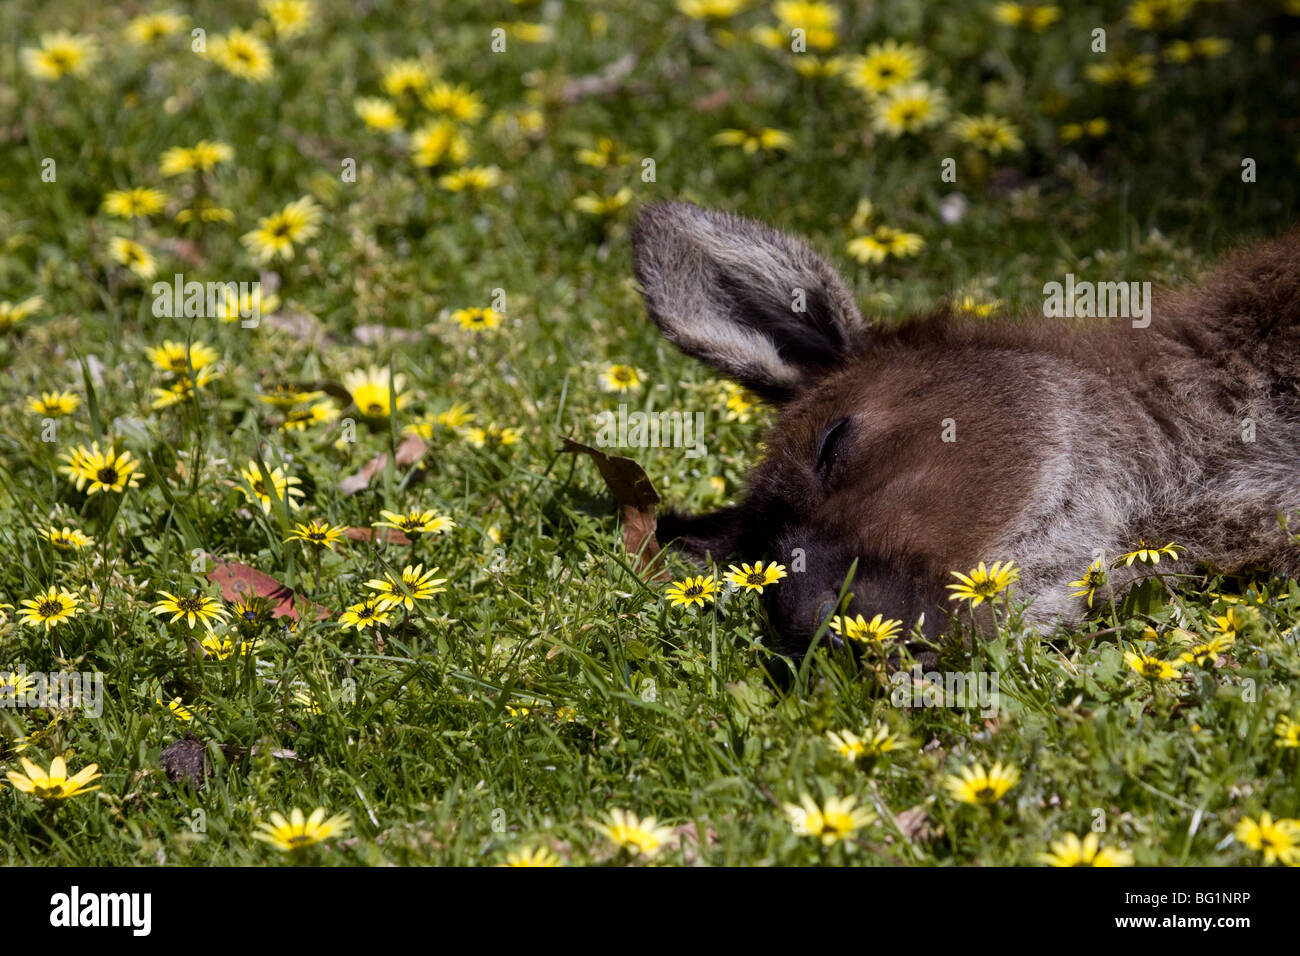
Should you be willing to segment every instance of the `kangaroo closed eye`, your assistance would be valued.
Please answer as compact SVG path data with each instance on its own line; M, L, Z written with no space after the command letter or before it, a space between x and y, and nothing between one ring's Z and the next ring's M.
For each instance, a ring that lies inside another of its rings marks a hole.
M829 478L832 469L839 456L839 452L843 439L848 434L849 419L843 418L831 423L823 432L819 445L817 456L816 471L824 482Z

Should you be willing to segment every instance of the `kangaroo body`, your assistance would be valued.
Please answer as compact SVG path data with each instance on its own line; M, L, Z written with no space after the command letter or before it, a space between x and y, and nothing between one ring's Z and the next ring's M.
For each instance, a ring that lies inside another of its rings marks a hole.
M913 624L923 613L929 634L943 628L950 572L997 560L1014 560L1022 570L1017 594L1030 600L1030 621L1073 623L1088 609L1070 586L1096 559L1174 542L1188 549L1183 561L1225 571L1260 569L1300 576L1300 547L1279 527L1278 514L1300 512L1300 233L1243 251L1194 289L1157 295L1144 329L1127 319L971 319L940 311L884 333L864 321L835 271L801 242L750 220L669 203L645 210L636 235L636 268L649 312L669 340L778 404L779 415L741 504L710 515L665 517L660 529L690 551L723 557L764 558L803 568L771 591L770 615L791 650L801 648L835 607L836 594L856 559L850 613L881 614ZM1138 571L1123 568L1110 578L1117 591Z

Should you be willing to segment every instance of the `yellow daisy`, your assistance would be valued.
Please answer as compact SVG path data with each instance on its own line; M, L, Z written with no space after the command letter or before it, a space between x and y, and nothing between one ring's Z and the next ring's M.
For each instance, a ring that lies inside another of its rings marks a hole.
M491 308L472 307L457 309L451 313L451 317L461 328L474 331L490 330L499 327L503 318L502 314Z
M1139 541L1139 548L1133 551L1119 556L1112 565L1117 568L1121 562L1126 566L1131 566L1136 561L1156 565L1160 563L1161 555L1165 555L1174 561L1178 561L1178 552L1186 550L1182 546L1172 543L1156 548L1147 546L1144 541Z
M902 626L902 621L894 619L884 619L882 614L877 614L868 622L863 615L859 614L855 617L837 616L830 621L830 629L843 638L864 643L882 642L892 639L897 636Z
M93 546L95 542L93 537L85 534L79 530L65 526L61 528L51 526L41 531L41 537L56 547L64 550L75 549L79 550Z
M1208 664L1214 664L1235 642L1235 637L1231 634L1222 634L1207 641L1194 644L1185 652L1181 656L1181 660L1201 666Z
M1149 85L1154 78L1154 55L1144 53L1128 56L1114 53L1107 62L1087 64L1083 74L1090 80L1103 86L1138 88Z
M211 36L207 46L207 57L236 77L258 83L266 82L273 74L273 63L270 51L265 42L252 31L234 28L228 34Z
M261 263L268 262L278 256L288 260L293 258L295 253L294 243L304 243L318 233L322 210L310 196L305 196L288 204L280 211L259 219L258 228L245 234L241 240Z
M164 177L172 177L192 172L210 172L217 164L231 161L234 157L234 150L229 144L219 141L200 140L191 147L173 147L166 150L161 156L159 170Z
M857 798L853 796L828 798L820 807L810 795L801 793L799 805L786 804L784 808L787 817L792 820L798 832L819 838L823 846L829 846L839 841L852 837L854 833L874 823L879 817L869 808L857 806Z
M634 195L631 189L624 187L612 194L604 196L592 193L583 194L573 198L572 205L575 210L590 215L598 217L612 217L628 206Z
M19 601L19 623L31 626L43 626L47 632L52 628L80 613L80 598L74 593L51 585L44 593L38 592L35 597Z
M1097 559L1089 567L1082 578L1068 583L1070 587L1078 589L1068 596L1073 597L1087 597L1088 607L1092 608L1095 594L1098 589L1106 586L1108 582L1108 577L1101 559Z
M682 581L673 583L665 590L665 596L669 601L671 606L689 606L693 604L702 607L707 603L713 603L715 591L715 582L712 575L686 578Z
M423 105L430 110L444 115L451 120L459 122L473 122L481 118L486 109L480 97L464 85L453 86L448 83L438 83L422 93L420 98Z
M790 135L782 131L765 127L750 129L725 129L717 133L710 140L715 145L740 147L746 154L753 154L761 150L767 151L786 150L794 146L794 140Z
M1061 18L1061 9L1052 4L1002 2L995 5L992 12L995 20L1006 25L1027 29L1039 33Z
M995 803L1019 782L1020 776L1018 769L1013 766L996 762L987 770L978 762L972 767L963 767L959 774L949 775L944 782L952 797L958 801L976 805L990 805Z
M295 37L305 32L311 24L314 16L314 8L310 0L262 0L262 6L278 37L287 39Z
M361 97L354 100L354 110L368 128L381 132L391 132L401 129L403 125L400 115L395 105L391 101L376 97Z
M72 414L79 406L81 401L79 396L74 392L63 390L55 392L42 392L39 397L33 396L28 397L26 403L27 410L34 414L52 417L61 417Z
M895 85L880 95L873 104L873 125L877 130L895 138L907 133L916 133L940 123L946 118L948 110L946 95L941 91L919 80Z
M170 10L137 16L130 21L124 31L128 41L137 46L150 46L158 41L177 34L184 30L187 22L186 18Z
M924 61L924 55L921 49L909 43L899 43L893 39L887 39L882 43L874 44L868 48L864 56L851 60L844 74L850 84L873 96L887 91L901 83L909 82L919 77Z
M391 387L389 370L375 366L369 368L353 370L343 377L343 382L360 414L368 418L387 418L395 407L399 409L406 405L410 397L402 394L406 380L404 374L398 373L391 375Z
M378 592L377 600L381 609L385 610L402 605L407 611L414 610L415 602L428 599L447 590L444 586L447 579L434 577L441 571L436 566L424 572L422 564L413 567L408 565L403 569L400 580L388 575L367 581L365 585Z
M959 115L950 126L952 133L962 142L967 143L993 156L999 156L1003 151L1018 152L1024 147L1016 127L1008 121L991 114L984 114L977 116Z
M93 38L61 31L43 34L40 39L40 46L22 49L22 58L28 72L39 79L53 81L67 75L85 76L98 57L98 50Z
M427 123L414 131L411 137L410 146L415 165L424 168L437 166L444 163L455 164L463 163L469 154L469 143L453 122L441 119Z
M465 433L468 440L474 447L497 449L517 443L521 434L519 429L512 427L502 427L494 423L489 423L486 427L471 427Z
M574 157L576 162L598 169L623 166L632 160L632 155L623 151L621 147L612 139L603 136L597 142L593 149L582 149L575 152Z
M753 564L743 564L738 567L734 565L729 566L728 580L738 589L752 590L762 593L765 587L776 583L787 575L786 569L778 563L774 562L765 565L760 561Z
M543 847L532 849L525 849L513 851L508 854L505 861L499 866L508 867L559 867L563 865L559 857L552 851Z
M1127 850L1100 847L1099 834L1090 831L1081 841L1075 834L1066 834L1061 840L1050 843L1050 852L1039 854L1039 859L1053 867L1125 867L1133 865L1133 855Z
M1012 561L994 563L990 569L982 561L966 575L956 571L950 572L960 583L946 586L955 593L950 596L950 600L968 600L972 608L993 598L1010 587L1019 577L1019 570Z
M454 171L439 178L438 182L443 188L453 192L476 192L493 188L501 182L501 172L497 166L470 166Z
M399 97L408 93L417 94L428 86L432 78L430 70L416 59L399 59L391 63L386 69L382 78L382 87L389 96Z
M301 480L295 476L286 475L282 466L277 466L273 469L267 469L272 488L268 491L257 461L249 460L248 467L239 471L244 483L236 486L248 503L259 505L265 514L270 515L274 501L283 501L290 510L296 510L301 506L297 499L304 497L304 492L297 486L301 484Z
M167 339L159 346L146 348L146 355L155 366L164 371L180 375L186 374L191 368L196 371L200 370L216 361L219 354L204 343L196 341L187 346L183 343Z
M270 822L261 821L256 825L259 831L252 834L254 838L270 844L284 852L300 851L323 841L337 836L350 828L351 822L348 813L337 814L326 819L326 809L318 807L306 819L301 809L293 808L288 819L278 812L270 813Z
M1295 721L1288 715L1283 714L1278 716L1274 727L1275 745L1281 748L1295 749L1300 748L1300 722Z
M36 312L45 304L42 296L33 296L18 302L6 300L0 301L0 331L10 329Z
M377 597L368 597L359 602L349 605L344 613L340 615L339 624L342 629L353 628L359 632L368 627L389 623L389 613L381 603L381 599Z
M641 372L633 366L621 364L615 364L608 367L601 375L601 383L603 390L611 392L624 392L638 390L641 386Z
M124 219L143 218L156 213L162 209L168 197L162 190L146 187L136 187L129 189L112 191L106 194L103 201L103 209L110 215Z
M327 521L313 520L309 522L296 524L285 540L299 540L311 545L325 548L332 551L334 544L344 537L347 529L343 526L330 526Z
M166 707L169 712L180 721L185 722L192 722L193 718L193 714L191 710L183 704L182 698L176 697L167 702L157 701L160 705Z
M157 269L155 257L144 246L124 237L114 237L109 242L108 253L113 261L125 267L142 279L151 279L155 276Z
M660 853L673 837L673 830L659 825L655 817L638 818L635 814L616 808L609 811L605 820L593 823L594 827L615 844L635 856L650 858Z
M694 19L705 20L720 20L730 18L748 7L752 0L677 0L676 7L683 14Z
M1153 681L1161 681L1180 677L1179 670L1186 662L1182 660L1168 661L1137 651L1125 651L1124 659L1131 669L1143 677Z
M846 760L852 763L862 760L873 760L902 747L902 741L883 724L877 724L867 729L865 738L847 730L826 732L833 749Z
M869 234L857 237L849 241L845 250L858 261L862 263L881 263L891 256L901 258L917 255L925 244L921 236L880 224Z
M88 446L79 446L59 456L69 463L59 468L73 483L78 491L86 490L88 496L102 491L116 493L138 486L141 476L129 451L125 451L118 455L111 446L102 452L97 441Z
M372 523L374 527L387 527L396 529L408 535L432 534L437 535L456 527L455 521L432 510L411 509L405 514L382 510L380 515L386 520Z
M97 771L97 764L91 764L69 778L65 759L61 756L56 756L46 771L25 757L20 758L24 772L8 771L7 777L11 785L20 792L29 794L38 799L49 801L61 800L99 789L99 785L87 786L102 775Z
M224 620L228 614L216 599L197 593L181 596L177 596L165 590L159 590L160 600L151 609L151 613L162 617L172 615L168 623L173 623L184 618L189 628L193 629L197 621L211 634L213 622Z
M1240 820L1234 832L1236 839L1250 849L1263 853L1265 866L1279 861L1288 866L1300 866L1300 821L1285 818L1274 821L1269 812L1263 811L1258 820L1245 817Z
M220 372L209 367L196 372L192 378L187 372L166 387L157 387L150 389L154 399L150 407L154 410L160 410L190 399L195 393L196 387L199 391L212 381L220 376Z
M788 38L793 30L802 30L808 48L826 49L834 46L838 40L837 29L841 20L840 11L833 4L820 0L781 0L773 5L772 11Z

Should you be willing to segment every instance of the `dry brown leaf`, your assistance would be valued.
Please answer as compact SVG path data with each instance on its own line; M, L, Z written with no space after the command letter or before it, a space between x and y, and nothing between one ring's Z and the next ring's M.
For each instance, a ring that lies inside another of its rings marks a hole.
M615 92L620 89L637 64L637 59L634 53L629 52L602 67L597 72L575 78L566 83L560 93L560 98L567 103L574 103L586 98L605 96Z
M724 88L697 98L691 104L693 109L703 112L714 110L730 102L732 95L730 90Z
M381 453L369 461L357 473L342 480L339 485L340 491L348 496L366 488L387 464L388 453ZM408 435L397 447L394 460L397 467L409 467L421 459L429 447L418 435Z
M352 331L353 337L362 345L373 346L389 340L400 343L409 344L416 343L422 340L423 336L421 332L412 329L385 325L377 323L370 323L355 326Z
M931 819L924 805L917 805L896 814L894 820L900 831L911 841L926 841L932 837Z
M665 569L654 567L662 549L655 535L657 524L657 505L660 499L644 469L633 458L608 455L596 448L562 437L565 452L586 454L593 460L620 510L623 528L624 549L632 556L635 569L647 580L660 581L669 579Z
M349 539L367 542L377 540L382 544L406 545L411 543L411 539L400 530L393 528L387 528L377 529L361 527L347 527L346 535Z
M294 620L300 620L299 596L278 580L247 565L237 562L216 564L207 578L218 585L224 598L229 602L253 595L265 598L271 602L273 618L288 617ZM330 612L319 605L309 605L317 620L330 617ZM306 600L302 599L303 607L308 606Z

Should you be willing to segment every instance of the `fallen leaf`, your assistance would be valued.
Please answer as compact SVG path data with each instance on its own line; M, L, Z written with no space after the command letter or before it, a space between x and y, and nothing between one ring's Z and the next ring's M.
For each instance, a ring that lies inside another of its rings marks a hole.
M651 570L662 550L656 537L657 517L656 507L660 499L644 469L633 459L620 456L610 456L595 448L562 436L565 452L586 454L593 460L620 510L623 529L622 533L625 550L632 556L635 569L647 580L662 581L669 577L665 569Z
M281 332L294 339L301 341L316 341L330 337L322 323L315 317L299 311L290 310L286 308L261 318L261 324L274 331Z
M387 544L403 545L411 543L411 539L398 529L392 528L377 529L361 527L348 527L345 534L349 539L368 542L378 539L380 543Z
M560 98L567 103L574 103L586 98L605 96L613 93L620 89L637 64L637 59L634 53L629 52L604 66L596 72L575 78L566 83L560 93Z
M932 837L931 819L924 805L917 805L896 814L894 819L897 826L909 841L925 841Z
M387 465L388 453L381 453L373 458L356 473L342 480L339 485L340 491L346 495L351 495L369 486L374 477ZM397 447L394 460L397 467L408 467L419 461L428 449L428 445L417 435L408 435Z
M208 579L218 585L226 601L235 601L251 594L268 599L271 603L273 618L288 617L294 620L300 620L299 596L278 580L247 565L237 562L217 564L208 575ZM311 605L316 620L330 617L330 612L319 605Z
M728 103L732 95L730 90L724 88L697 98L691 104L693 109L701 112L714 110Z
M419 331L406 328L389 326L376 323L355 326L352 333L355 339L363 345L370 346L382 343L386 340L407 344L415 343L421 341L423 337Z

